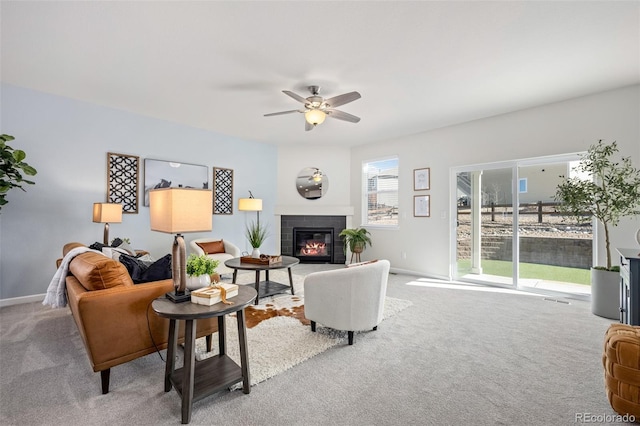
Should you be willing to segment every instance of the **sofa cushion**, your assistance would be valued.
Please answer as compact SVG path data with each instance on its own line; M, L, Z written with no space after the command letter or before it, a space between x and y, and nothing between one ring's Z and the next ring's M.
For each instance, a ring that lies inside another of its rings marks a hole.
M135 284L168 279L172 278L172 259L171 254L168 254L153 263L145 262L138 258L124 254L120 254L119 260L126 268L130 276Z
M225 253L224 243L222 239L218 241L204 242L197 242L196 244L203 250L205 254L210 254Z
M89 291L105 289L122 285L134 285L125 266L120 263L101 254L93 252L86 252L80 254L73 259L69 266L69 271L75 276L85 289Z

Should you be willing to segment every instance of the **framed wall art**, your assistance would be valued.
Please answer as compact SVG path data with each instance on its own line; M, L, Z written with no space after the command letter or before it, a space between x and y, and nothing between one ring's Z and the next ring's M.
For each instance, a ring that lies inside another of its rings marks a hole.
M430 195L418 195L414 197L414 217L430 217Z
M414 169L414 190L430 190L430 168L422 168L420 169Z
M233 214L233 169L219 168L213 167L213 214L222 214L229 215Z
M140 161L138 156L120 154L107 152L107 202L122 204L123 208L123 213L132 214L137 214L139 205L138 194L139 166Z
M175 187L205 189L209 189L209 175L207 166L150 159L145 159L144 162L144 205L149 206L149 192L151 189Z

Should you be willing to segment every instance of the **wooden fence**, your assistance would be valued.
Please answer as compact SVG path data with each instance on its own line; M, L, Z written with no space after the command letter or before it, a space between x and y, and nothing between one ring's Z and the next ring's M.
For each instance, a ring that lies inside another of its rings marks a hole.
M543 223L543 218L545 215L552 216L562 216L563 214L557 210L559 203L555 202L545 202L539 201L535 203L524 203L520 204L518 214L521 215L537 215L538 223ZM491 216L491 221L495 221L496 214L501 215L513 215L513 204L496 204L492 201L490 204L481 206L482 209L481 214ZM458 215L467 215L471 213L470 207L469 205L459 206L458 207ZM504 211L497 212L496 208L503 208ZM590 216L587 212L582 215L588 217Z

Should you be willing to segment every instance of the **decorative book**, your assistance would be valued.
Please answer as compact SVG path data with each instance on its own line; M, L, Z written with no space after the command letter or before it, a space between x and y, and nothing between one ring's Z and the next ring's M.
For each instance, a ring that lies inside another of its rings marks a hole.
M193 303L211 306L222 301L227 300L238 295L238 284L219 283L213 286L204 287L191 292L191 302ZM225 294L225 298L223 299L223 295L221 289L219 287L223 287Z

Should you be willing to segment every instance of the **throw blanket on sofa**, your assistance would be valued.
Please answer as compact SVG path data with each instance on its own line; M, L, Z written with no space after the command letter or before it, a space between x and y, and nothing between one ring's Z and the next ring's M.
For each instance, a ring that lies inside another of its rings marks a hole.
M61 262L60 266L54 275L48 287L44 301L41 303L44 305L49 305L53 308L65 307L67 303L66 294L66 276L67 278L70 263L73 258L82 253L90 251L102 254L100 251L94 250L87 247L76 247L68 252Z

